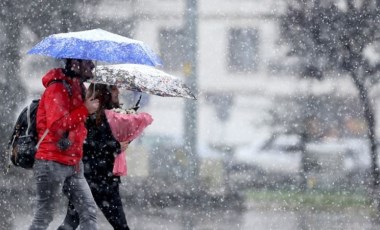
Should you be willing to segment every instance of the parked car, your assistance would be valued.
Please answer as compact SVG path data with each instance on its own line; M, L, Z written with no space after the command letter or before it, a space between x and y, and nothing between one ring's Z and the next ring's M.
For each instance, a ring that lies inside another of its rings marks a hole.
M364 139L344 139L324 140L305 143L305 152L303 157L301 137L297 135L277 134L269 137L264 137L261 139L257 139L251 144L237 149L231 163L231 179L236 186L245 187L258 187L265 186L270 187L293 186L299 186L301 182L301 172L305 171L308 187L314 187L331 188L335 186L355 186L366 183L366 172L368 172L370 161L368 147L368 142Z
M296 135L273 135L271 136L264 136L260 139L256 139L252 144L237 149L232 159L230 177L234 184L241 187L256 187L267 186L274 187L286 185L297 185L300 180L301 156L302 158L301 145L301 138Z
M351 138L337 140L333 141L316 142L308 144L306 153L307 157L310 161L314 162L314 166L310 168L308 172L309 186L312 187L332 188L335 186L343 186L349 189L356 189L360 187L365 188L363 187L369 183L368 173L370 168L370 162L369 143L367 139Z

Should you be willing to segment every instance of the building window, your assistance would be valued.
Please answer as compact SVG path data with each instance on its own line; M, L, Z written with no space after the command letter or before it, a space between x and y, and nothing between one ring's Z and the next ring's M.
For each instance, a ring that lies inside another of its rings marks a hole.
M229 50L228 51L228 70L230 71L247 72L256 71L258 63L258 33L256 29L246 28L234 28L229 31L228 45Z
M181 71L183 68L183 64L185 61L186 55L184 43L185 37L182 29L162 29L160 32L159 44L160 48L160 55L162 59L165 69L175 71Z

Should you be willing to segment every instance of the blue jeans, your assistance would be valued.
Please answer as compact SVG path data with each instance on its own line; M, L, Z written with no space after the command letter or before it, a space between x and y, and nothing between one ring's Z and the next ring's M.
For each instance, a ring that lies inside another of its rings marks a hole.
M53 219L54 211L57 199L59 197L61 188L63 192L74 205L79 214L80 222L80 229L89 230L96 230L98 229L96 221L96 205L87 182L84 177L83 172L83 163L81 162L79 166L70 166L51 161L36 160L34 166L34 175L37 185L37 205L36 210L32 224L28 230L46 230Z

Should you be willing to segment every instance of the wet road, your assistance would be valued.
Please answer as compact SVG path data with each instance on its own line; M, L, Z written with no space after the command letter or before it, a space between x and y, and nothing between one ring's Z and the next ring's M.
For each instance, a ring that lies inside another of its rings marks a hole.
M142 210L134 209L126 209L127 218L131 229L140 230L173 230L186 229L203 230L210 229L227 230L236 229L249 230L253 229L258 230L294 230L325 229L346 229L344 230L380 229L380 225L371 223L368 211L364 209L350 209L335 211L317 211L308 209L296 211L281 210L271 206L266 207L261 205L260 207L249 204L245 211L220 210L185 210L182 208L166 208L162 209L154 208L146 208ZM26 229L32 218L31 212L16 215L13 229ZM55 218L49 229L56 229L59 224L63 219L63 209ZM100 229L105 230L111 230L111 227L99 212Z

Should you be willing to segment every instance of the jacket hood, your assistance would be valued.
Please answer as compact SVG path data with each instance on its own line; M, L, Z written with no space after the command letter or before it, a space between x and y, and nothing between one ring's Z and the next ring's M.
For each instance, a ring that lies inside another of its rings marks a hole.
M71 81L71 79L63 74L63 70L59 68L55 69L53 69L48 72L42 79L43 86L46 88L50 83L51 82L55 80L65 80L69 82Z

